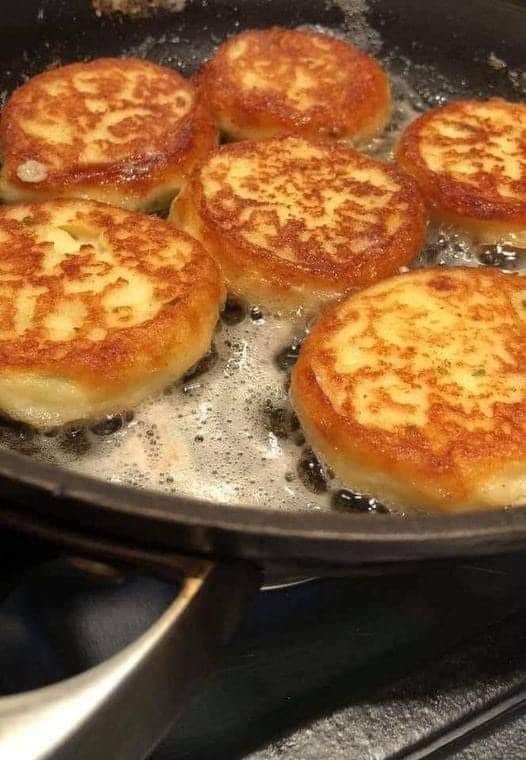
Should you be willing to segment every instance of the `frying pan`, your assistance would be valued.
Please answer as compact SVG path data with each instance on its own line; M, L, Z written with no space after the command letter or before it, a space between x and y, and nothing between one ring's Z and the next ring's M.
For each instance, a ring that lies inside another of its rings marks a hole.
M260 587L263 572L267 582L341 572L383 572L418 567L418 563L522 551L526 545L526 508L452 516L389 516L301 510L288 512L241 507L117 486L38 462L0 448L1 524L41 537L74 553L115 564L144 567L177 583L179 591L174 604L142 638L100 667L55 686L0 700L0 754L1 758L143 758L166 729L178 703L203 665L233 629L251 595ZM391 54L412 61L405 71L429 107L440 102L425 80L430 65L459 93L478 96L500 95L513 100L524 98L526 80L523 76L526 7L508 0L447 0L429 4L416 0L376 0L348 2L276 0L206 0L171 4L171 11L159 11L148 17L96 14L89 0L3 0L0 57L0 89L6 94L31 75L54 63L118 54L148 38L159 38L164 32L177 31L179 41L174 45L173 59L183 72L190 75L221 39L244 28L314 24L342 32L381 55Z

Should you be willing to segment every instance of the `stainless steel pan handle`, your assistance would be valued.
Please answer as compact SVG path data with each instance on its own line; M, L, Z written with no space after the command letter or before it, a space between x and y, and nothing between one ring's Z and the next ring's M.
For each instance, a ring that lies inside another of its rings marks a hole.
M229 565L162 555L152 562L152 555L148 553L146 565L155 567L166 578L169 567L176 568L176 575L183 574L177 598L147 632L113 657L88 671L59 683L33 691L0 699L0 759L5 760L100 760L117 757L121 760L142 760L167 731L196 678L232 633L247 603L260 586L260 574L250 565ZM123 549L106 545L106 550L95 552L97 556L119 553ZM127 549L124 553L128 564L132 557L135 565L140 552Z

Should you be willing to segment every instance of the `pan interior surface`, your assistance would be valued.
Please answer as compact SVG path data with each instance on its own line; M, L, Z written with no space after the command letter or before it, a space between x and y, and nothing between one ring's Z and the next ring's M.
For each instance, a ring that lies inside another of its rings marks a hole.
M301 513L340 510L379 512L383 508L365 495L341 494L341 486L319 464L307 447L286 397L288 373L308 324L300 314L296 320L279 320L255 304L247 306L230 301L218 327L212 352L182 381L141 407L91 426L79 425L40 434L7 420L0 424L0 445L52 465L114 483L225 504ZM178 13L162 13L150 19L98 16L83 3L49 3L28 3L23 11L29 18L16 24L14 4L12 14L16 28L16 44L10 40L1 54L0 97L4 102L15 86L48 67L105 55L140 56L191 74L227 36L246 28L279 25L312 28L345 38L376 56L386 68L392 81L394 105L392 120L385 134L363 147L374 157L389 158L400 130L419 113L455 98L501 96L513 100L525 99L526 71L519 68L521 30L511 29L520 9L502 2L502 19L493 2L492 26L484 25L484 12L490 13L490 3L472 1L459 11L451 1L442 4L442 37L430 24L427 10L416 2L358 2L285 4L275 0L266 2L243 2L236 7L222 2L189 3ZM412 266L493 266L509 272L526 271L526 255L505 241L495 246L480 246L447 227L431 227L425 247ZM479 16L471 34L467 34L468 7ZM451 34L446 20L460 14ZM409 14L413 31L407 31Z

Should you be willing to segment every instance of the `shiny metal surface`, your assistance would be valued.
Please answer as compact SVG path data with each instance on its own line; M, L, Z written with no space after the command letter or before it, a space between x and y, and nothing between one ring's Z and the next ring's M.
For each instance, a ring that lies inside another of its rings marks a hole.
M248 565L240 575L239 568L191 560L190 573L182 582L177 598L152 627L137 640L109 660L86 672L57 684L27 693L0 699L0 759L5 760L90 760L112 758L135 760L146 757L170 726L183 699L211 657L232 633L250 596L259 588L259 574Z
M266 579L261 589L264 592L270 592L282 590L306 584L314 581L318 579L318 576L300 577L296 577L296 576L289 578L285 576L279 579L277 578Z

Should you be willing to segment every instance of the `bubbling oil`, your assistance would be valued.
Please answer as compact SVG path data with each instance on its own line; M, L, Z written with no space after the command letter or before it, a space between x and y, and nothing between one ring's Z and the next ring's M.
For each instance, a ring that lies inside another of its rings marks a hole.
M88 425L73 425L39 434L25 426L6 421L0 425L0 444L47 462L111 482L219 502L284 510L321 510L334 509L374 514L385 510L373 498L344 489L309 448L288 401L289 375L309 326L301 315L285 320L269 314L259 304L245 304L229 298L216 332L212 349L182 380L167 388L161 395L138 407ZM393 116L385 133L361 148L376 158L389 161L401 130L424 109L444 102L460 92L435 69L414 67L411 62L392 53L382 59L390 75L393 97ZM443 226L430 228L425 246L410 267L445 266L494 266L511 273L526 269L526 257L506 239L493 246L477 246L462 232ZM365 3L353 3L355 11L347 18L347 33L315 26L320 31L346 37L377 54L381 44L378 33L365 24ZM177 49L183 37L165 34L157 40L149 37L123 54L150 57L166 65L182 65ZM221 41L211 37L210 51Z

